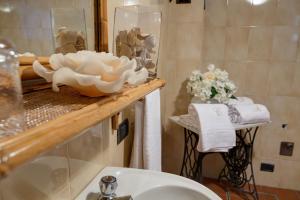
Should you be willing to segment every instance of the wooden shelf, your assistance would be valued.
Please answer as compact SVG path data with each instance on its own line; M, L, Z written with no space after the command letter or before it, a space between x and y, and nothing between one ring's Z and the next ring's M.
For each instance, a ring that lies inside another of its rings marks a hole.
M146 95L158 88L165 86L165 81L158 79L156 79L134 88L127 88L122 93L96 99L85 101L86 103L77 109L72 109L68 112L48 121L42 122L38 125L32 128L27 129L25 132L12 136L5 137L0 139L0 154L1 158L0 169L1 176L5 176L15 168L24 163L31 160L41 154L48 151L57 145L62 143L70 139L79 134L85 129L90 127L109 117L113 116L134 102L142 98ZM49 108L49 103L45 101L41 100L35 108L44 107L46 103ZM65 106L69 106L68 102L64 102ZM60 93L53 93L53 95L57 95ZM31 94L36 94L37 92ZM50 105L50 110L52 105Z

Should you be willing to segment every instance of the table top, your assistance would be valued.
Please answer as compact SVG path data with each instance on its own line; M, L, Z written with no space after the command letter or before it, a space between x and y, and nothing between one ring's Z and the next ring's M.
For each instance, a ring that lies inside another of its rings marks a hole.
M189 124L184 123L180 120L180 116L172 116L168 118L170 119L170 120L181 126L194 132L199 134L199 130L196 127L188 125ZM233 124L235 130L239 130L251 128L263 126L269 123L270 122L265 122L263 123L247 124Z

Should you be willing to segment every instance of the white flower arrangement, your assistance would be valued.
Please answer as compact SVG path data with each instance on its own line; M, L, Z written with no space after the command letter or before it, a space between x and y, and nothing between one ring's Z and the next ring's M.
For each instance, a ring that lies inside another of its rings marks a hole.
M216 101L220 103L227 103L229 99L234 98L234 94L237 90L237 88L233 82L229 80L228 73L224 70L217 68L211 63L208 67L209 72L202 73L198 70L192 72L192 74L189 78L187 85L187 91L195 97L201 98L199 99L204 102Z

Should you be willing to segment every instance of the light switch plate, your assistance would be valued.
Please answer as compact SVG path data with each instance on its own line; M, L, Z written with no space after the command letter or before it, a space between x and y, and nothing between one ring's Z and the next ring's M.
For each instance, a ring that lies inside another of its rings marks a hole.
M294 143L292 142L281 142L280 149L280 155L288 156L292 156L294 147Z
M263 171L270 172L274 172L274 166L275 168L274 164L266 163L261 163L261 165L260 170Z
M119 125L117 132L117 144L119 144L128 136L129 130L129 121L130 120L126 119Z

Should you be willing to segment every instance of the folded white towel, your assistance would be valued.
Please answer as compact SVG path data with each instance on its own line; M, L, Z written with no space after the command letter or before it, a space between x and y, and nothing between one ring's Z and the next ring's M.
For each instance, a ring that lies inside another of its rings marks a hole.
M228 107L223 104L193 104L193 103L189 105L188 111L191 119L201 131L199 133L199 141L197 146L197 150L201 152L206 152L227 151L231 148L235 146L236 142L236 137L234 128L229 118L228 113Z
M266 107L266 106L259 104L251 104L247 105L241 104L236 104L238 105L230 106L229 105L229 110L230 116L232 123L242 124L261 123L266 122L270 122L270 113Z
M230 99L228 103L226 104L229 105L236 105L241 104L245 105L254 104L253 100L251 98L247 97L237 97L237 99Z
M200 129L199 125L198 125L199 123L195 118L188 114L184 114L186 115L180 115L179 118L179 122L180 122L186 126L188 127L186 128L188 128L195 131L195 132L199 134L201 130Z

